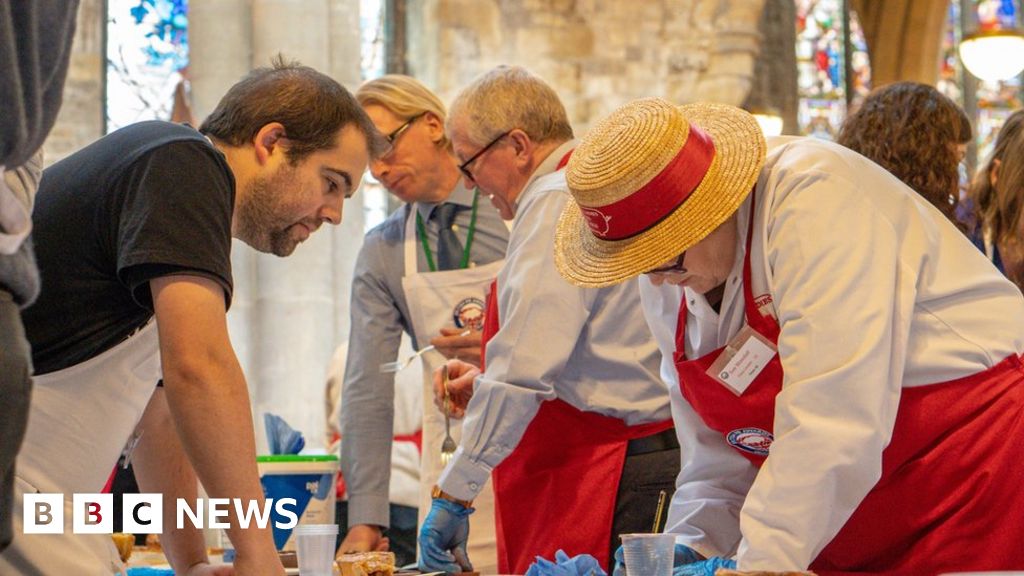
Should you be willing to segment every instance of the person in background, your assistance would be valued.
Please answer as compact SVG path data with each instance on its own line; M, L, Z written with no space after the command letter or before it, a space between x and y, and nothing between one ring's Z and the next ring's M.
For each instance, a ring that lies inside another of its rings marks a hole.
M449 356L479 363L485 289L502 264L509 232L499 215L482 202L479 193L463 183L445 130L446 110L440 99L415 78L399 75L389 75L364 83L355 96L390 144L390 150L370 165L372 175L405 204L367 234L356 263L350 307L351 327L343 390L340 426L342 439L341 468L348 492L349 531L338 552L377 550L383 546L383 532L389 525L389 489L395 404L395 373L382 371L381 365L396 360L403 331L410 336L417 350L432 344ZM441 472L440 450L444 437L444 419L433 407L422 414L422 447L420 517L424 516L430 500L430 490ZM485 572L496 566L495 537L491 491L487 485L474 522L474 538L470 543ZM429 374L446 359L442 354L431 350L422 355L423 373L420 404L432 391ZM400 545L415 548L414 540Z
M1024 290L1024 111L1018 110L1009 116L1000 130L990 156L977 171L970 186L968 197L974 204L974 214L977 222L976 241L996 266L1006 274L1020 289Z
M22 521L22 494L33 492L71 494L99 492L130 436L139 438L131 457L141 491L164 494L162 547L176 573L192 576L232 574L232 568L210 566L200 530L175 528L177 497L196 501L198 476L210 498L233 498L261 506L264 500L256 468L254 433L246 382L228 336L226 314L232 295L230 253L232 236L261 251L286 256L324 223L339 224L344 200L355 192L369 159L379 148L377 132L353 97L339 84L314 69L276 59L273 67L256 69L232 87L199 129L161 121L139 122L104 137L44 171L32 219L43 288L35 304L22 314L37 373L28 428L18 463L14 519L17 531ZM20 537L0 557L0 574L101 574L118 572L121 563L107 534L65 534ZM245 575L284 575L269 528L243 527L232 509L227 532L237 552L233 570Z
M595 125L569 162L567 181L575 201L560 215L554 253L560 273L578 286L608 286L640 276L643 311L663 353L662 375L672 382L673 416L685 451L666 531L676 535L676 575L712 576L717 568L776 572L812 570L822 576L857 573L916 575L1019 568L1024 562L1018 535L1024 526L1024 474L1013 438L1024 435L1024 298L953 225L918 194L872 162L842 146L810 138L764 138L753 116L735 107L706 102L677 107L659 98L630 102Z
M31 2L4 2L0 7L0 101L4 109L0 117L0 278L0 437L0 553L6 548L14 537L13 524L15 463L25 432L29 410L32 371L31 354L19 310L31 305L40 290L39 275L30 238L32 207L42 168L42 145L54 124L60 109L76 23L78 0L40 0Z
M868 158L884 168L922 196L965 232L968 226L957 215L959 199L959 166L972 136L970 120L959 106L932 86L914 82L896 82L873 90L854 113L848 116L842 125L836 142Z
M658 374L659 351L639 313L639 295L636 284L590 290L572 286L558 275L552 253L557 215L569 201L563 169L576 145L565 108L551 86L521 67L500 66L476 78L453 102L447 128L467 184L477 186L513 225L506 260L489 294L484 337L486 347L483 372L470 363L451 359L446 365L451 378L446 391L436 372L434 398L440 408L465 416L462 440L436 486L430 512L420 529L420 569L458 572L471 566L465 547L473 501L493 473L498 526L499 574L523 574L538 555L551 558L559 548L571 555L592 554L605 568L621 533L651 531L661 490L671 491L679 463L679 448L671 427L668 393ZM443 400L450 391L453 407Z
M389 487L389 523L387 536L382 536L379 548L385 545L395 554L397 567L415 563L415 545L420 484L420 476L423 410L422 369L418 362L395 374L395 403ZM344 374L348 351L348 343L342 343L335 352L327 373L326 399L328 435L327 439L328 453L340 454L341 437L339 428L341 409L345 401L342 395ZM337 487L336 519L339 529L336 549L340 549L348 530L349 505L347 488L343 476L339 471ZM406 339L400 351L411 353Z

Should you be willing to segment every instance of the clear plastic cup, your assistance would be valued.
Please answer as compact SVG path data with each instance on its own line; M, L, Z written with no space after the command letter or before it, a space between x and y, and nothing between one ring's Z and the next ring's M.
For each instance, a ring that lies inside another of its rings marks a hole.
M671 534L660 534L643 533L639 534L621 534L626 572L629 576L671 576L673 567L675 536Z
M335 524L300 524L295 529L297 556L299 571L302 576L332 576L334 563L335 543L339 527Z

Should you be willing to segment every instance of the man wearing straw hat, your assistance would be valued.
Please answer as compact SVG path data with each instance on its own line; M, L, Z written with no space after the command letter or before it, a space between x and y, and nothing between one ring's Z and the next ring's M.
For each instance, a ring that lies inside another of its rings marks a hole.
M775 571L812 569L819 574L857 573L922 574L1024 566L1024 548L1017 542L1024 524L1024 475L1013 439L1024 436L1024 369L1021 364L1024 299L939 211L874 163L838 145L811 139L779 138L766 143L751 115L730 106L705 104L677 107L656 98L630 103L599 123L575 151L566 176L574 200L559 218L554 254L560 272L576 285L599 288L639 276L645 314L664 355L662 375L671 381L673 412L684 455L666 531L677 534L677 574L712 574L717 567Z
M635 284L597 289L576 288L562 279L555 268L552 249L556 219L569 200L563 169L575 145L566 112L557 95L548 85L522 68L502 66L484 74L463 90L451 105L447 128L468 184L476 185L513 224L505 264L490 292L484 331L484 372L457 360L449 361L450 391L458 414L465 408L462 442L435 488L431 511L420 530L420 568L456 572L469 567L464 548L467 516L477 493L494 470L499 569L502 574L523 574L538 555L551 558L559 547L571 555L589 553L606 567L619 533L651 531L660 489L670 490L679 462L665 386L658 376L658 349L641 317L639 294ZM438 376L435 391L445 393Z

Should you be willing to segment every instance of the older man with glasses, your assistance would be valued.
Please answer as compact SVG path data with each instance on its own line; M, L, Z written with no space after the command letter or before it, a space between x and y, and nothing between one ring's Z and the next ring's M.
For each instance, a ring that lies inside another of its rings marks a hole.
M344 553L387 549L388 544L402 562L415 559L416 505L425 514L432 487L440 473L444 424L442 415L432 408L422 411L424 391L430 389L429 374L449 356L479 363L485 289L501 265L509 233L500 216L486 206L479 206L477 192L463 185L444 127L446 110L437 96L415 79L391 74L365 83L355 96L392 148L370 166L373 176L406 204L369 232L357 259L351 299L351 333L344 373L340 426L342 441L342 471L348 493L348 532L338 551ZM437 349L421 355L427 377L413 389L396 385L394 372L382 371L382 365L396 360L403 331L410 335L417 349L433 344ZM480 516L474 519L473 549L484 567L495 565L494 519L485 495ZM421 488L402 481L418 475Z
M661 490L671 493L680 453L671 426L668 391L660 379L657 347L640 315L639 293L635 283L607 289L577 289L559 276L553 258L554 229L558 215L569 200L563 169L575 145L565 109L553 89L520 67L499 67L478 78L454 100L447 127L467 185L476 185L513 224L505 264L490 292L484 332L486 371L460 361L448 361L450 380L446 386L435 376L435 401L458 416L465 415L462 443L435 488L430 512L420 531L420 569L458 572L472 568L465 550L468 518L481 488L493 473L498 525L498 561L501 574L523 574L537 555L552 557L557 549L594 555L605 568L620 533L651 531Z

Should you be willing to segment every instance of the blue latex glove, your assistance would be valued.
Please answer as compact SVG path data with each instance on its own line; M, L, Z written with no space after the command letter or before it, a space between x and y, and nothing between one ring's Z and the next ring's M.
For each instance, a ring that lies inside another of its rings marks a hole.
M713 557L706 560L674 567L673 572L673 576L713 576L719 568L736 569L736 562L730 559L719 557Z
M704 558L698 553L692 549L684 545L676 543L675 546L673 566L678 567L702 561ZM622 545L614 552L614 567L612 576L627 576L624 565L624 551Z
M418 565L420 570L425 572L442 571L449 573L473 572L466 549L469 531L468 517L475 510L441 498L432 499L431 509L419 531L419 552Z
M555 553L555 563L539 556L536 557L536 562L531 565L524 576L607 576L595 557L588 554L582 554L571 558L561 549Z

